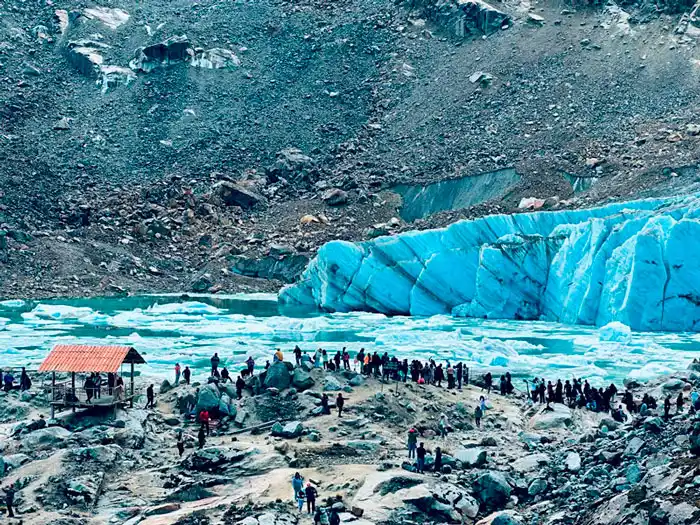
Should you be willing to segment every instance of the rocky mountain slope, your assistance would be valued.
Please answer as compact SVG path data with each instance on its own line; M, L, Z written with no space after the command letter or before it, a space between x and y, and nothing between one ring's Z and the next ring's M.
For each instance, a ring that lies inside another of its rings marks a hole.
M321 243L338 238L351 240L498 211L516 211L522 198L550 199L546 205L577 207L610 199L653 193L678 193L695 184L699 133L696 30L688 4L584 6L510 1L494 4L416 1L344 0L336 2L133 1L9 0L0 4L0 294L5 295L60 295L144 290L273 289L294 278ZM398 184L421 184L491 172L514 167L521 179L465 210L422 218L415 225L401 221L400 198L391 189Z

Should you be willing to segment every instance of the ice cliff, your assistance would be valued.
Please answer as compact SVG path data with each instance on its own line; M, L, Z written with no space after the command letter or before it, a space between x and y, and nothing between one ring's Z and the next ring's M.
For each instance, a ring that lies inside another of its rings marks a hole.
M296 284L285 287L280 294L281 304L314 306L326 311L344 312L357 310L394 314L429 315L450 313L461 316L501 319L540 319L573 323L603 325L616 320L638 330L700 331L700 196L696 195L674 198L633 201L589 209L491 216L457 223L443 229L410 232L360 243L336 241L324 245Z

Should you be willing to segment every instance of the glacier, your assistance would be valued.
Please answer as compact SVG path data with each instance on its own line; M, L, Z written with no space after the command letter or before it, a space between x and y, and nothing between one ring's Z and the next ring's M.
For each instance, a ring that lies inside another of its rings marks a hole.
M432 316L450 314L454 316L493 319L536 320L603 326L616 321L638 331L700 331L700 195L694 195L623 202L585 209L495 215L459 222L440 229L409 232L362 242L333 241L322 246L297 283L284 287L279 294L280 304L316 308L326 312L366 311L392 315Z

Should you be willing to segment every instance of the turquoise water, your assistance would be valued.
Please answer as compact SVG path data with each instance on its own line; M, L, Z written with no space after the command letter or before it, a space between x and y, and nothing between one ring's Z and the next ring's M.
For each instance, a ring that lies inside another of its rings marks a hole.
M143 374L169 377L176 362L193 367L195 378L205 376L211 355L216 351L229 369L239 369L248 355L253 355L261 366L279 346L288 354L296 344L310 352L321 346L333 354L346 345L352 356L361 346L371 351L388 352L399 357L461 361L476 372L509 370L518 377L544 376L550 378L587 377L598 383L633 377L641 380L685 368L694 357L700 358L700 335L680 333L634 333L629 344L600 342L596 328L540 322L494 321L452 318L447 316L419 317L390 317L370 313L322 314L279 311L274 295L255 294L226 296L145 296L125 298L100 298L33 302L11 301L0 302L0 366L25 366L36 368L54 344L65 343L134 345L149 363L141 369Z

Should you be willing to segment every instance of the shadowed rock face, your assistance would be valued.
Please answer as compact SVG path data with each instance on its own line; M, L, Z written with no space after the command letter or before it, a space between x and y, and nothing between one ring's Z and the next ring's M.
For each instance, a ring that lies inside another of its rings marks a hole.
M279 297L283 303L309 305L332 311L374 311L383 313L423 315L448 314L473 317L523 319L544 319L573 323L604 325L615 320L640 330L698 330L700 326L700 293L697 282L700 223L697 218L700 201L696 195L682 198L634 201L585 210L492 216L458 223L444 229L405 233L362 243L332 242L324 246L303 274L301 283L283 289Z
M510 168L484 174L443 181L427 185L400 185L393 189L402 196L403 204L400 212L401 216L405 221L410 222L420 219L441 211L462 209L498 197L502 197L521 178L514 169Z

